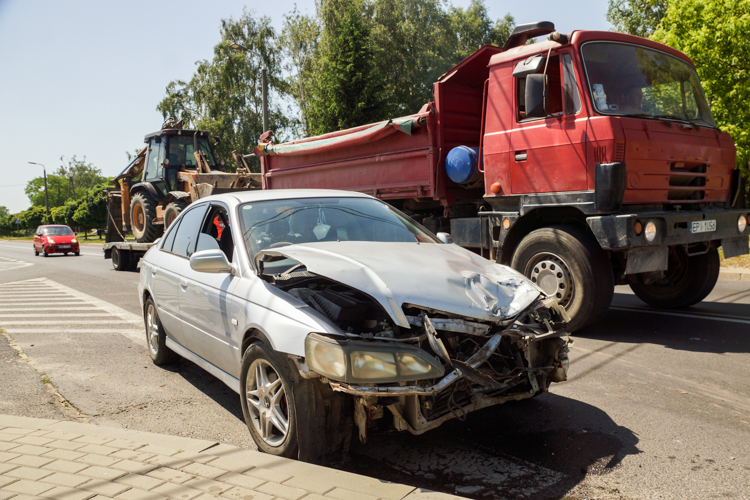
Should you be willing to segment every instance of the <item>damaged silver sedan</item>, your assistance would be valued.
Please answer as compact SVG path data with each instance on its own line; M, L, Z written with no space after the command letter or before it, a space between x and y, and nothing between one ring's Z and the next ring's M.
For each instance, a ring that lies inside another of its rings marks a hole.
M566 379L568 364L567 316L554 297L549 297L522 275L448 242L447 234L439 238L387 204L364 194L318 190L275 190L212 196L188 207L142 260L140 288L150 354L156 365L173 361L175 353L198 364L240 394L245 421L260 451L311 461L336 460L346 453L353 434L364 442L371 431L391 427L418 435L481 408L533 396Z

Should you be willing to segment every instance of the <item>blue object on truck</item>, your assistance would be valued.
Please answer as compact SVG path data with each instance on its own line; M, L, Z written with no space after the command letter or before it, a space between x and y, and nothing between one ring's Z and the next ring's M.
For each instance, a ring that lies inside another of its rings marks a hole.
M479 161L479 149L466 146L459 146L452 149L447 155L445 165L446 171L450 179L457 184L472 184L483 177L478 167Z

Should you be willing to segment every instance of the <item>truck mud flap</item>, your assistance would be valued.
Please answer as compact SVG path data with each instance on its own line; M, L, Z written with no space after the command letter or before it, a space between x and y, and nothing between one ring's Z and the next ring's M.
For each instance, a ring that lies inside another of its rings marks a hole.
M732 258L750 253L749 240L747 236L743 236L735 238L725 238L721 240L721 245L723 250L724 258Z
M632 249L627 252L627 261L625 274L636 274L648 272L663 271L668 269L668 246L660 246L658 247L649 247Z

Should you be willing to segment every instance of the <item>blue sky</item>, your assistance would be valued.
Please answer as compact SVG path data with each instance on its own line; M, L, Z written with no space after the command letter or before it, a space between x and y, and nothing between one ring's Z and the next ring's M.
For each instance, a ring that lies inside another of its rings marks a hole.
M191 78L196 61L212 58L214 45L219 41L220 19L240 16L244 7L271 18L277 29L281 28L283 15L297 6L301 12L314 13L314 0L237 1L231 0L88 1L78 0L0 0L0 204L15 212L28 208L30 204L24 193L26 182L42 174L42 168L27 163L31 161L44 164L49 174L61 165L60 157L84 156L108 176L116 175L127 165L126 153L142 147L144 135L160 128L162 118L156 107L170 81ZM562 32L583 29L608 30L610 26L605 19L607 0L594 0L502 2L487 0L486 4L491 17L497 19L509 13L520 23L549 20ZM453 5L465 7L469 0L452 0Z

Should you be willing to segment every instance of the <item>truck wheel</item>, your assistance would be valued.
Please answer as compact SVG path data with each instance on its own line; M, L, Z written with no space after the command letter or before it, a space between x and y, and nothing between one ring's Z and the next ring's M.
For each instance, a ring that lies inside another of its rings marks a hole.
M512 259L511 266L529 278L548 294L557 297L560 303L566 310L571 318L568 328L570 332L578 331L599 319L608 309L614 293L614 275L608 257L595 240L582 230L571 226L554 226L536 230L527 235L516 248Z
M131 266L131 260L129 252L116 248L112 248L111 257L112 263L115 270L120 271L126 271L130 270Z
M668 268L663 278L647 285L639 281L629 285L637 297L653 307L662 308L684 308L695 304L703 300L713 289L718 279L720 268L720 260L717 249L712 246L707 253L700 255L688 256L684 246L669 247Z
M163 233L163 226L153 224L156 217L156 208L157 204L147 192L139 192L133 195L132 202L131 214L132 232L137 241L142 243L153 242Z
M187 203L183 200L175 200L168 204L165 210L164 215L164 229L166 230L183 210L187 207Z

